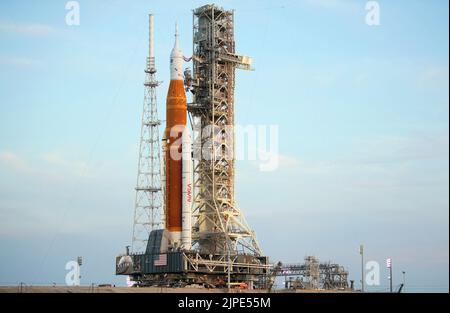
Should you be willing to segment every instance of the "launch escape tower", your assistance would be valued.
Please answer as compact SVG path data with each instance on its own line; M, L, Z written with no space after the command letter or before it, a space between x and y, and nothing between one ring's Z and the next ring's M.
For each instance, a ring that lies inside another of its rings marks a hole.
M145 251L150 232L155 229L159 229L164 228L164 216L161 191L160 146L159 126L162 122L158 119L157 108L156 89L160 83L156 79L156 71L153 44L153 15L149 15L149 53L147 59L145 71L146 75L144 84L145 88L140 139L138 169L136 188L134 219L133 229L132 248L133 253Z

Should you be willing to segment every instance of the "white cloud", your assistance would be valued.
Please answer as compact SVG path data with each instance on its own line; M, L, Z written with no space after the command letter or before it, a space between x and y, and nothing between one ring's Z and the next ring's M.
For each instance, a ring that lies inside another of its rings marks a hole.
M308 4L308 5L322 9L342 9L354 11L359 8L359 6L358 2L353 1L349 0L304 0L304 3Z
M34 159L31 162L11 151L0 152L0 166L1 164L17 172L42 179L49 180L55 180L59 181L71 177L92 177L91 172L90 174L86 163L81 161L66 158L56 153L47 153L40 156L40 158Z
M449 138L448 133L433 135L427 135L391 136L383 136L361 140L357 143L363 148L355 159L362 163L402 163L414 161L429 160L444 160L449 158Z
M269 172L278 170L283 169L292 169L298 167L300 164L299 160L294 156L286 155L274 152L269 152L262 150L258 150L258 160L250 162L254 165L258 167L260 171Z
M30 173L33 171L32 170L29 166L24 160L14 153L10 151L2 151L4 152L0 152L0 162L1 162L15 170L24 173Z
M10 66L19 67L32 67L40 64L40 62L34 59L29 58L25 57L0 57L0 65Z
M439 87L443 87L447 89L448 91L449 81L449 67L447 66L430 66L424 70L419 78L419 82Z
M336 82L336 78L335 74L330 71L326 72L320 73L319 72L313 73L311 77L309 78L311 79L316 83L320 85L327 85L332 84Z
M56 29L50 26L42 24L22 24L4 21L0 21L0 31L11 33L19 34L37 37L41 37L52 36L58 33Z
M46 153L41 156L41 159L45 161L49 165L53 168L62 169L71 173L78 176L86 176L87 172L87 166L85 162L67 159L56 153Z
M279 166L282 168L292 168L297 167L300 163L298 159L296 157L292 156L279 154L278 156L279 162Z

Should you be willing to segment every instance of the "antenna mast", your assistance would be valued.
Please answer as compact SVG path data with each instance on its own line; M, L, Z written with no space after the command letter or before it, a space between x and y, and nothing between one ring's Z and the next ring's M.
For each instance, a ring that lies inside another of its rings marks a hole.
M159 126L162 122L158 119L157 108L156 89L160 83L156 79L156 71L153 42L153 15L149 13L149 52L145 70L146 76L144 84L145 88L142 118L137 179L132 244L132 252L136 253L145 251L150 232L155 229L160 229L164 228L164 215L161 191L161 174L160 147Z

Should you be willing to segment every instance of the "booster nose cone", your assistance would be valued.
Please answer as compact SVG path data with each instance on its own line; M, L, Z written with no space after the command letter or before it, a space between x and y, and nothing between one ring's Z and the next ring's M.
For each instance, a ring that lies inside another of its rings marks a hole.
M180 48L179 41L178 25L176 23L175 38L175 43L171 53L170 60L171 80L183 80L183 73L182 69L183 65L183 54Z

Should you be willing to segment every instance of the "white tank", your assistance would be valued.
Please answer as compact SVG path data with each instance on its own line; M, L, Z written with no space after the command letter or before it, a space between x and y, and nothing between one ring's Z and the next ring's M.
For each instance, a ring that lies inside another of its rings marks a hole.
M192 247L192 200L193 196L192 189L192 168L191 145L191 138L190 133L187 127L183 133L182 138L182 225L181 244L183 249L190 250Z
M161 206L162 214L161 219L162 227L165 228L166 224L166 208L165 204L166 186L166 168L165 164L166 164L165 158L167 146L167 143L165 138L164 137L161 144L162 148L162 156L160 160L161 164Z

